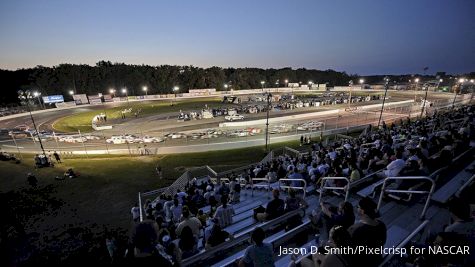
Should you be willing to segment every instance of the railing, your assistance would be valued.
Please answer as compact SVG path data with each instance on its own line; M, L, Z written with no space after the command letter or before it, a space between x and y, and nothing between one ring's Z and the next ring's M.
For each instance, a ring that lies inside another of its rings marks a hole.
M222 253L227 250L235 247L244 243L249 242L252 231L257 227L261 227L265 231L267 231L274 228L275 226L287 221L288 219L300 214L303 208L299 208L299 209L289 212L279 217L269 221L258 224L254 227L248 229L240 233L234 237L234 239L227 241L223 243L218 246L212 248L201 252L186 259L182 261L182 266L196 266L200 263L211 257L215 256ZM210 265L209 263L205 265Z
M377 207L378 212L379 211L384 193L397 193L420 194L428 194L427 199L422 212L420 218L423 219L427 210L430 200L435 188L435 182L431 178L424 176L409 176L407 177L389 177L385 179L384 180ZM386 189L387 182L393 180L425 180L429 181L432 185L431 184L431 188L429 191L413 190L408 190Z
M324 191L325 189L336 190L341 190L345 191L345 201L347 201L349 194L350 186L350 182L348 178L344 177L325 177L321 179L321 185L320 190L319 203L321 203L321 199ZM346 186L341 187L333 186L327 186L325 182L329 180L344 180L347 182Z
M254 187L260 187L267 188L267 190L269 193L271 188L270 183L270 179L268 178L252 178L250 179L251 189L251 196L253 196ZM263 181L268 182L265 184L254 184L254 181Z
M418 234L425 229L429 222L429 220L425 220L400 243L396 248L396 249L400 249L406 247L411 240ZM391 253L386 256L386 257L385 256L383 261L379 266L379 267L383 267L395 265L398 266L404 266L404 263L400 264L396 264L398 263L403 259L402 255L395 258L396 254ZM394 262L396 263L391 263Z
M299 190L303 190L303 197L304 199L306 195L307 183L304 179L291 179L285 178L287 179L279 179L278 183L279 189L282 188L295 189ZM303 182L303 186L295 186L289 185L291 186L285 185L281 185L281 182L285 182L286 181L290 181L292 185L292 182Z

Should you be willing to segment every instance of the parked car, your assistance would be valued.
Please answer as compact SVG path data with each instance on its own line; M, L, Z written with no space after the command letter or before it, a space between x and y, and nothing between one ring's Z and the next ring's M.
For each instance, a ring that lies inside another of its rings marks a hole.
M225 116L225 120L229 121L242 120L244 119L244 116L239 114L232 114L234 115L229 115Z

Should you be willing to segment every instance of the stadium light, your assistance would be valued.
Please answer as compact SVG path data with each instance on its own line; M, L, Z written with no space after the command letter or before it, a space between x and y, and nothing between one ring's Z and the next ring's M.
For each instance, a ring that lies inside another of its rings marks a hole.
M224 88L227 89L228 88L228 84L224 84Z
M464 83L465 81L465 79L464 78L460 78L459 81L459 83Z
M443 83L443 79L439 79L440 84L442 81Z
M147 86L143 86L142 90L143 88L143 92L144 90L147 96L148 94L148 90Z
M265 82L266 81L262 81L260 82L262 87L262 92L264 87Z
M471 78L470 83L475 83L475 80L473 78L472 80Z
M416 78L415 81L415 83L418 83L419 82L419 78Z
M74 95L74 91L72 90L70 90L69 93L70 95Z
M16 93L18 93L18 98L21 100L25 100L29 114L30 114L30 118L32 122L37 136L40 144L41 149L45 158L47 159L47 158L41 139L40 134L37 127L34 119L32 115L31 110L29 103L30 99L34 97L32 96L38 93L36 92L32 94L29 90L24 91L20 90ZM34 138L33 135L32 138Z
M359 83L362 84L364 83L364 79L359 79Z

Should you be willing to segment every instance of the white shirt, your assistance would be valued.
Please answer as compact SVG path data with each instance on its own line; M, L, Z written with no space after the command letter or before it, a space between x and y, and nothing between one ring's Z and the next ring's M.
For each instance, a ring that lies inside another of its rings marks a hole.
M405 161L401 159L396 159L387 165L386 169L388 169L383 173L385 173L387 177L393 177L398 176L400 171L404 168L405 164Z

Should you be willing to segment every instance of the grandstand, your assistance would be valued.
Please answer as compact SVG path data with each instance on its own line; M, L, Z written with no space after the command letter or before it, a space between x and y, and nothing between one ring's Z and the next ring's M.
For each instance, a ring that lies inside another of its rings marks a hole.
M140 222L136 224L136 229L145 224L154 224L151 245L156 246L170 265L189 266L235 266L248 261L253 256L245 255L254 230L259 227L265 231L264 243L270 244L273 250L275 266L318 266L312 248L329 244L338 245L329 234L328 225L320 222L323 207L337 206L344 201L350 203L355 209L352 223L357 223L368 214L366 205L368 198L374 203L375 215L385 226L385 237L381 246L399 251L407 247L407 253L403 255L394 253L382 254L376 258L369 255L356 256L340 254L342 266L360 266L363 260L367 266L404 266L425 260L429 267L433 261L461 266L473 264L473 255L439 255L431 257L411 254L408 248L412 246L424 247L432 243L437 233L450 232L453 215L458 215L457 226L470 225L471 233L463 235L467 244L474 243L473 218L461 216L452 204L459 203L458 208L473 203L473 197L466 193L472 188L475 176L475 106L464 106L412 121L408 120L363 132L357 139L347 135L328 143L315 143L298 150L285 148L272 151L263 159L255 164L219 173L206 166L195 172L187 172L168 188L143 193L139 193ZM214 231L217 221L210 218L200 217L199 212L213 216L223 203L219 203L222 195L228 195L233 212L228 215L233 218L221 228L230 235L217 245L209 246L210 232ZM187 210L202 221L199 233L190 239L174 233L178 224L192 225L187 216L175 219ZM269 216L271 208L277 202L271 202L273 191L278 190L286 208L274 217ZM353 226L348 228L350 238L348 247L359 246ZM299 253L294 255L280 253L282 248L296 248ZM322 266L331 266L330 257L320 256ZM291 202L287 199L298 199L298 208L288 208ZM131 241L136 250L137 230ZM263 221L258 214L268 214Z

